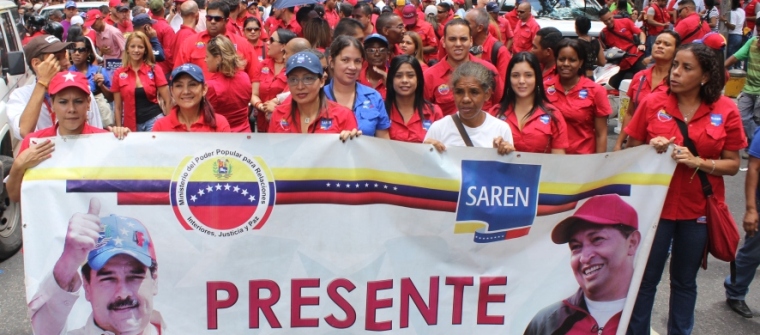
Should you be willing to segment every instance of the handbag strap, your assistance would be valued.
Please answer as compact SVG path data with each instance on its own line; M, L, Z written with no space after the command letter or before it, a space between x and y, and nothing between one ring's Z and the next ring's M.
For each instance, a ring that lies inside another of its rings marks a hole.
M693 142L688 135L688 128L685 122L677 118L673 118L677 123L682 135L684 139L684 145L691 151L693 155L698 156L697 150ZM706 173L702 171L697 168L697 173L699 177L702 184L702 189L705 196L707 198L713 195L713 190Z
M460 119L458 115L459 114L452 114L452 119L465 143L467 147L473 147L473 144Z
M640 78L640 83L639 81L638 89L634 98L633 104L633 108L634 112L634 114L638 106L639 101L638 99L641 92L641 89L645 80L646 80L646 76L644 75L643 74Z

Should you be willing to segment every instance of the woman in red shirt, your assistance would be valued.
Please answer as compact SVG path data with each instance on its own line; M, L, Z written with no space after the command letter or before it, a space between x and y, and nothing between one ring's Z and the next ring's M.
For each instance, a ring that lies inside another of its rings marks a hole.
M158 120L153 127L153 131L158 132L231 132L230 126L225 117L214 112L212 107L205 97L208 90L204 77L202 69L196 65L190 63L177 66L172 72L170 78L171 93L176 103L167 117Z
M607 147L607 118L611 110L605 89L586 77L583 65L586 53L580 42L574 39L564 39L559 42L555 51L556 64L558 75L552 77L544 82L545 90L549 101L563 116L567 125L568 148L564 151L568 154L588 154L605 152Z
M694 43L681 46L676 53L670 74L670 91L654 92L641 103L626 130L631 148L648 142L659 153L665 153L670 146L674 146L671 156L677 163L654 237L629 327L629 333L644 334L649 332L655 294L667 260L670 254L670 307L667 333L678 334L689 334L693 326L697 291L696 279L708 239L708 231L706 225L706 201L700 177L694 175L700 171L705 174L717 200L725 201L724 175L736 175L740 165L739 151L747 146L740 115L735 102L721 94L724 85L722 64L714 51L703 44ZM687 146L679 126L682 121L687 133L697 152L692 152Z
M422 143L429 128L433 123L443 117L440 107L424 100L423 94L424 88L424 78L420 63L417 58L407 55L401 55L392 59L388 76L392 81L387 90L387 96L385 103L391 122L391 126L389 130L390 139L407 142Z
M297 37L294 33L289 30L280 28L276 30L272 35L267 44L268 48L268 57L260 64L261 68L261 73L260 82L253 84L253 95L251 101L252 104L257 111L256 122L257 132L267 132L271 115L274 110L280 103L276 96L286 90L288 86L286 80L285 71L285 58L284 47L290 40Z
M521 52L513 56L508 66L504 92L501 102L492 108L491 114L508 123L512 131L515 150L525 152L564 154L568 147L567 134L567 128L562 114L557 112L554 107L547 103L541 78L541 68L537 57L530 52Z
M160 67L155 66L154 54L148 38L144 33L138 31L130 34L126 41L126 48L122 60L122 67L116 69L113 75L111 89L114 95L114 116L116 126L124 126L134 131L150 131L156 121L168 113L170 101L166 78ZM157 99L160 95L162 102Z
M286 73L292 99L278 106L273 113L269 127L269 133L339 133L342 140L362 134L357 129L357 123L353 112L349 109L327 99L323 89L324 81L324 70L318 57L310 51L302 51L291 56L288 60Z
M243 69L246 61L239 57L232 42L223 35L219 35L209 40L206 50L206 59L207 69L211 74L207 81L208 91L205 97L215 112L225 117L230 125L232 132L251 132L250 124L248 118L248 107L252 93L252 88L249 77Z
M251 45L254 51L253 53L258 59L261 63L266 57L267 53L267 49L265 41L268 37L266 34L266 31L261 28L261 23L259 19L255 17L248 17L244 23L244 35Z
M403 37L403 39L399 46L401 50L404 54L412 56L416 58L422 68L423 73L428 67L424 60L423 51L423 43L421 37L416 32L412 31L406 31Z
M652 93L660 91L667 91L668 87L667 81L676 50L680 45L681 40L679 35L671 30L667 30L662 32L657 36L652 48L652 59L656 62L654 66L639 72L634 75L627 92L630 101L621 125L621 131L614 148L615 151L621 150L628 137L625 132L625 128L628 124L633 116L636 109L646 97Z

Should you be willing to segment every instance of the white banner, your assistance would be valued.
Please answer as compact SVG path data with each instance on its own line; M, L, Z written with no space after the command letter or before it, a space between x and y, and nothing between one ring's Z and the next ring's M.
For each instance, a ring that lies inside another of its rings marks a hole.
M584 328L624 334L675 162L647 147L600 155L572 156L514 153L500 157L494 149L452 148L440 154L428 146L363 137L342 143L335 136L136 133L119 142L110 133L55 140L54 156L26 173L22 192L26 288L36 334L115 332L157 334L358 334L376 330L402 334L544 334Z

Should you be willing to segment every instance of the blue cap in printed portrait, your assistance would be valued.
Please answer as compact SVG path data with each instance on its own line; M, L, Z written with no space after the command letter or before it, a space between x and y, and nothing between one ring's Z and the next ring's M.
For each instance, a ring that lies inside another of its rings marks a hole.
M323 75L323 68L319 59L314 53L307 51L303 51L293 55L288 58L286 69L286 75L289 75L294 69L302 68L314 74Z
M114 215L101 218L101 231L96 246L88 255L88 264L93 270L97 271L104 267L107 262L113 257L117 255L123 254L131 256L147 267L150 267L156 258L153 242L145 226L139 221L133 218Z
M201 83L205 83L203 72L200 67L194 64L190 63L186 63L179 66L174 69L171 74L170 79L170 84L179 76L183 74L187 74L191 76L195 80Z

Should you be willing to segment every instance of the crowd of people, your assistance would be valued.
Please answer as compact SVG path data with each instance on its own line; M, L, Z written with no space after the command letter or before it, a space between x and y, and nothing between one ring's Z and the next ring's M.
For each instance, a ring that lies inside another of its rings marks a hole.
M608 82L616 89L624 79L632 79L627 94L631 99L615 151L648 143L661 153L673 146L672 157L677 163L629 326L629 334L648 334L655 293L667 260L671 256L671 294L668 333L688 334L692 331L697 292L696 277L708 236L705 220L705 201L700 184L690 182L698 171L706 173L718 199L725 199L723 176L737 174L744 150L755 135L760 84L760 51L756 36L742 45L745 26L754 33L759 0L733 1L731 13L720 14L713 1L655 0L639 11L626 1L608 1L598 14L604 26L598 37L590 37L591 19L580 16L575 23L577 38L566 38L557 28L538 25L530 1L518 1L514 9L501 16L498 3L480 0L467 11L462 0L396 2L349 0L282 9L266 0L174 0L110 0L109 6L80 13L77 2L66 1L64 13L53 11L47 19L27 14L24 48L28 65L38 78L33 84L14 90L7 105L13 135L23 143L6 185L13 199L18 200L23 172L48 158L55 147L50 140L30 144L30 139L110 131L121 140L134 131L299 133L332 133L345 140L360 136L429 144L441 152L452 146L490 147L503 156L514 151L553 154L593 154L607 151L607 118L612 112L605 89L591 78L594 68L606 63L604 51L613 47L624 51L619 73ZM745 317L753 316L743 301L751 276L760 261L738 262L744 281L726 282L728 304ZM721 93L727 78L725 69L745 60L750 74L738 105ZM757 229L757 211L749 202L745 227L751 236ZM760 172L760 149L749 150L751 172ZM728 40L713 32L722 23L731 30ZM50 20L60 20L61 29L46 28ZM746 257L760 258L757 251L742 249ZM723 63L725 48L731 56ZM679 123L689 125L685 133Z

